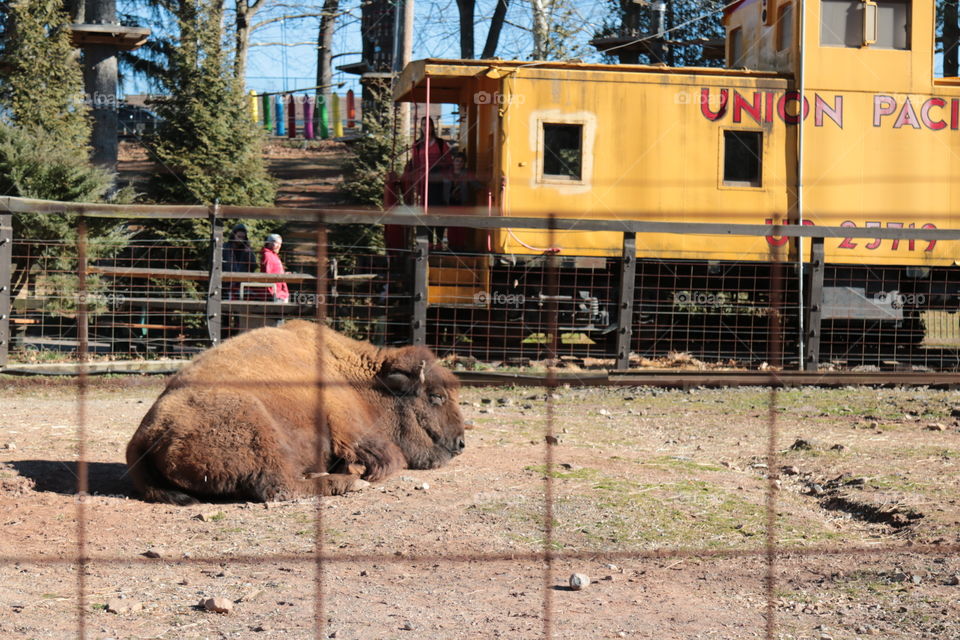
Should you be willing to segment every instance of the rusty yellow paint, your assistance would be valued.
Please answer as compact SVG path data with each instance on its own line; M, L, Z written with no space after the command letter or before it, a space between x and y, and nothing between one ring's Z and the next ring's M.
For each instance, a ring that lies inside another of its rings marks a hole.
M428 60L412 63L402 74L396 96L400 100L422 100L428 76L434 101L454 95L463 118L459 142L482 184L480 207L490 203L493 215L728 223L797 223L854 227L959 228L960 193L960 80L934 80L934 3L912 2L910 50L820 46L820 1L808 0L805 41L800 55L798 2L793 0L793 31L786 40L760 21L760 1L747 1L725 18L727 30L743 29L749 70L564 63ZM775 238L719 237L655 234L637 237L637 257L671 260L769 260L772 256L795 258L795 245ZM610 232L556 232L504 229L475 235L471 250L526 255L558 250L561 255L607 256L620 254L622 234ZM953 265L959 258L957 243L830 238L825 242L828 262L862 264ZM582 133L581 173L577 179L543 175L543 124L578 124ZM724 132L759 132L762 142L762 175L758 185L730 184L724 181ZM798 207L798 157L802 157L802 212ZM802 57L804 106L802 124L798 81ZM772 10L778 11L786 2L770 0Z

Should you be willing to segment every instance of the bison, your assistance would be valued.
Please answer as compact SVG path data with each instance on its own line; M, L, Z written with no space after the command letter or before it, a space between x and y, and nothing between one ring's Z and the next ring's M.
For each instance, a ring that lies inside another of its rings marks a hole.
M271 501L301 496L340 494L383 478L403 468L428 469L443 465L464 450L464 423L458 403L458 382L451 372L436 365L436 358L426 347L381 348L349 338L317 324L298 320L276 327L257 329L230 339L203 354L174 376L142 421L127 447L126 458L133 483L146 500L188 505L201 500Z

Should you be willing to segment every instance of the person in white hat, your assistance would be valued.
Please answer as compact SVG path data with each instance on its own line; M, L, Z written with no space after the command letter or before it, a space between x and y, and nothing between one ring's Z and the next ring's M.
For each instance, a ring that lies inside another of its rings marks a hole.
M263 247L261 250L261 269L262 273L281 274L286 272L278 254L282 245L282 237L278 234L269 234L266 239ZM289 302L289 291L286 282L276 282L268 290L272 296L274 302Z

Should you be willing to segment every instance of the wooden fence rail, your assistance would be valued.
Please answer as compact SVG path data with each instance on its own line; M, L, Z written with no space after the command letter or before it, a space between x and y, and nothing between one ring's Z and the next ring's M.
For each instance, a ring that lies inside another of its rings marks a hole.
M387 224L413 227L412 265L413 287L410 338L413 344L425 343L427 315L427 271L429 260L429 227L459 227L475 229L540 229L623 232L624 237L617 305L618 328L615 357L617 370L628 368L634 307L637 235L668 234L794 238L810 238L812 261L803 277L807 277L803 368L815 371L819 364L820 319L823 291L823 248L825 238L860 238L939 241L960 240L960 229L928 229L666 222L653 222L636 219L605 220L540 217L488 216L486 210L432 209L429 215L418 209L402 208L384 212L370 210L216 206L124 205L55 202L0 196L0 366L6 365L10 341L12 234L12 217L19 213L62 214L123 219L207 219L210 223L211 262L209 270L149 269L90 265L87 272L118 277L208 281L207 297L204 301L139 298L128 299L142 306L180 304L182 308L205 309L209 341L214 345L220 341L222 310L290 308L282 303L222 300L222 284L236 282L271 283L275 282L316 283L316 275L288 273L283 275L222 272L223 226L224 219L267 219L311 222L320 225L353 224Z

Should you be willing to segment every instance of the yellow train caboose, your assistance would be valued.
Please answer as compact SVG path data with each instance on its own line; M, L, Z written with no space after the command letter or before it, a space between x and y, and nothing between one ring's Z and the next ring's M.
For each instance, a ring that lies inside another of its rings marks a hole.
M869 228L957 228L960 182L953 179L960 156L960 78L935 78L935 3L901 0L743 0L725 12L727 68L671 68L660 66L482 60L420 60L406 66L395 90L396 101L458 104L460 124L457 143L480 186L474 204L500 215L704 222L809 224ZM827 279L825 319L849 328L851 322L875 321L899 328L912 323L910 343L922 338L920 314L929 309L955 310L959 287L951 276L958 257L955 242L839 239L826 240ZM780 238L711 237L661 234L636 238L639 261L678 261L710 269L718 263L769 264L772 250L793 261L810 247ZM507 255L515 262L553 250L596 270L597 260L621 255L622 233L503 229L469 235L458 248L462 253ZM489 288L491 275L475 265L455 279L447 271L465 263L438 263L431 273L430 305L470 304L469 293ZM892 304L912 291L908 305ZM598 317L586 324L602 333ZM672 292L696 285L677 283Z

